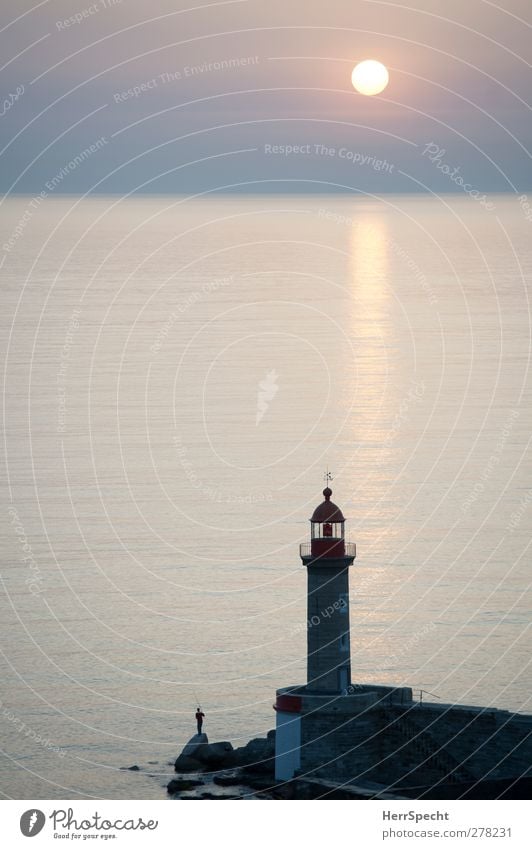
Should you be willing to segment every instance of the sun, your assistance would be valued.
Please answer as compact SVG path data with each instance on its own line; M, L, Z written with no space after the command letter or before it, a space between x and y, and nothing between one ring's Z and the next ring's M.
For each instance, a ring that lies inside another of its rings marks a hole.
M351 79L353 87L361 94L370 96L381 93L386 87L389 81L389 74L387 68L381 63L375 60L364 60L356 65L353 69Z

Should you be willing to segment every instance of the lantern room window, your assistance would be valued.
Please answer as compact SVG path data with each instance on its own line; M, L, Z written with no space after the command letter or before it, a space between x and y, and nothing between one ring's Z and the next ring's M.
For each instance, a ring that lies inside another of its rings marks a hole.
M342 539L344 536L344 522L311 522L311 539L318 539L327 538L330 539Z

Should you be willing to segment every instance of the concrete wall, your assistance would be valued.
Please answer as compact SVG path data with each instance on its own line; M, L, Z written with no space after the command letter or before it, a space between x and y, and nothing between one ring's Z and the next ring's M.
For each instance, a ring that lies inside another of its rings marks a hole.
M302 687L301 742L301 774L333 780L363 783L369 781L398 788L445 784L465 784L484 779L504 779L532 775L532 716L479 707L412 702L410 688L357 687L348 697L335 696L319 697Z
M463 783L478 780L515 778L532 774L532 717L490 708L426 703L406 709L387 707L382 718L382 753L401 746L395 756L394 770L404 784L414 784L428 773L439 773L439 779L447 783ZM406 775L404 766L407 760L411 763L412 775Z
M302 700L301 743L301 773L312 776L347 781L367 779L369 773L380 758L380 729L377 717L387 704L411 705L412 693L411 688L375 687L351 687L352 692L345 696L335 694L327 696L313 693L307 688L301 688Z

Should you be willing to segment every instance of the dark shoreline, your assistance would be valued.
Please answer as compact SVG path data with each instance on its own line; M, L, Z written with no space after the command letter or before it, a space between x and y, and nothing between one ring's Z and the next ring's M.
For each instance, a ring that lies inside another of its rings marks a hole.
M391 784L335 782L312 774L297 775L289 780L275 780L275 731L270 731L266 738L254 738L246 746L235 749L227 742L209 743L206 735L195 735L184 748L174 763L175 775L166 786L167 794L174 800L247 800L254 799L275 800L317 800L324 799L347 800L443 800L460 799L483 800L510 799L529 799L532 791L532 778L488 780L420 786L399 786Z

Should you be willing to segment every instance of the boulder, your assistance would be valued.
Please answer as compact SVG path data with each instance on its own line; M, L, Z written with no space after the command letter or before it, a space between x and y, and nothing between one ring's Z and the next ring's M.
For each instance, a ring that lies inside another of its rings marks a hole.
M203 784L200 780L184 779L173 779L168 783L167 788L167 792L170 794L187 791L192 789Z
M275 735L270 732L267 738L253 738L246 746L236 749L233 754L234 764L243 768L248 771L271 774L274 770L275 746Z
M186 745L175 762L175 772L199 772L207 770L227 769L243 767L255 772L270 774L274 769L275 745L275 731L270 731L266 738L254 738L245 746L234 749L228 741L209 743L206 734L194 735Z
M258 775L253 772L246 775L243 781L244 784L252 789L259 791L269 791L276 788L277 785L273 779L264 775Z
M235 773L234 774L216 775L213 778L213 783L223 787L236 786L241 785L243 781L242 775Z
M212 769L221 768L231 763L231 757L233 750L232 743L225 741L216 743L201 745L194 753L194 758L198 760L207 767Z
M194 735L188 742L182 750L181 755L190 756L188 757L194 756L195 751L202 745L208 744L208 738L206 734L203 733Z
M256 760L242 767L243 771L246 775L264 775L272 778L275 772L275 758L271 757L272 758L265 758L261 760Z
M251 754L260 756L274 753L274 744L269 738L255 738L248 742L245 748Z
M201 794L201 799L218 800L242 800L242 797L237 795L216 795L208 792Z
M199 761L194 758L184 755L180 755L176 760L174 765L175 771L179 773L196 772L200 772L204 769L204 765Z
M200 749L208 744L208 739L206 734L195 734L184 747L181 753L176 760L174 766L176 772L194 772L201 771L203 767L197 755L197 753Z

